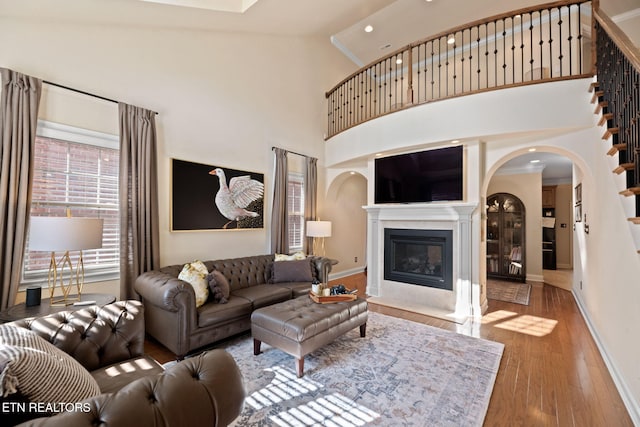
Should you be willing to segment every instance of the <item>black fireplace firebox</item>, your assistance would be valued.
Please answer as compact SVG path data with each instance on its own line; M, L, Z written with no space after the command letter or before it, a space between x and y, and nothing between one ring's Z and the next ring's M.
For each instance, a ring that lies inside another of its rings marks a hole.
M451 230L398 229L384 228L384 279L394 281L448 290L453 290L453 282L452 277L453 267L452 238L453 234Z

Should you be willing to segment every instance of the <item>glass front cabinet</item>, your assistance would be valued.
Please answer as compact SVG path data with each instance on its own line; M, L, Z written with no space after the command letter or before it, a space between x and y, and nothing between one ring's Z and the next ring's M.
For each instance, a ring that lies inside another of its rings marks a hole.
M487 202L486 246L487 266L487 277L498 279L520 281L524 282L526 278L525 264L525 209L523 204L517 197L507 193L497 193L488 197Z

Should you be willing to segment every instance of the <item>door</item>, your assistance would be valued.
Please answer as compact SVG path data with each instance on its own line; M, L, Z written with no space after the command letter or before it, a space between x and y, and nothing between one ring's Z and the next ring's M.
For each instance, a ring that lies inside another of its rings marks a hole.
M488 197L487 210L487 222L486 226L487 234L487 277L511 280L525 281L526 277L525 238L525 208L520 199L510 193L498 193Z

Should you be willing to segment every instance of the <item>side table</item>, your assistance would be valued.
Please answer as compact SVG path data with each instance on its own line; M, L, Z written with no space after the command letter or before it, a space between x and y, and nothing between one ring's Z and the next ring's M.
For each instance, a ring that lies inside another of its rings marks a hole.
M53 313L64 311L75 311L90 306L88 305L50 305L50 298L41 299L41 305L27 307L25 303L18 304L0 312L0 322L9 322L30 317L38 317L47 315ZM112 295L93 293L81 294L80 302L87 301L96 301L94 305L98 305L102 306L116 301L116 297ZM69 295L73 299L77 295Z

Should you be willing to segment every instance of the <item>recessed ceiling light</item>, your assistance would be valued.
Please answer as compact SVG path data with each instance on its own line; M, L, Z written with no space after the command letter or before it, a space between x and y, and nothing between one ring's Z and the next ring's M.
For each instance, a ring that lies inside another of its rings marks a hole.
M449 36L449 37L447 41L448 44L454 44L455 42L456 41L454 36L453 35Z
M535 160L531 160L530 163L536 164L534 163L538 163L541 161L538 159L533 159Z
M456 144L460 142L460 140L459 140L455 139L457 140L452 140L451 142L452 144Z
M427 2L432 2L432 0L424 0Z
M373 31L373 27L371 25L367 25L364 29L365 32L369 33Z
M396 64L402 64L403 61L402 58L397 58L396 60Z
M532 152L534 152L538 149L534 148L531 148L527 151Z

